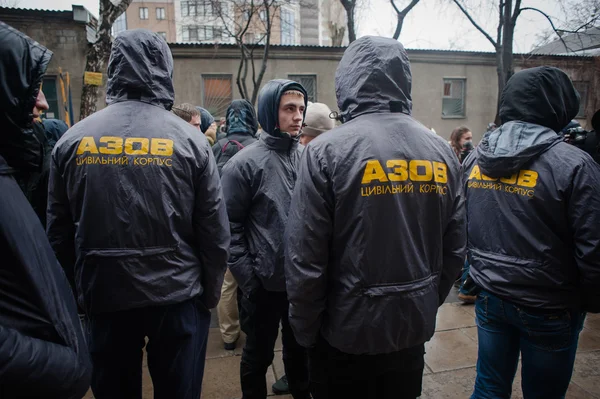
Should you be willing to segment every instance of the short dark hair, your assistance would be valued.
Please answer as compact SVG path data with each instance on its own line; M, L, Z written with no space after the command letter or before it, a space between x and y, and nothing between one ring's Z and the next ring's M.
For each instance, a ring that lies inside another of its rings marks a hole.
M184 103L179 105L172 107L172 112L188 123L191 121L194 116L200 116L200 112L192 104Z

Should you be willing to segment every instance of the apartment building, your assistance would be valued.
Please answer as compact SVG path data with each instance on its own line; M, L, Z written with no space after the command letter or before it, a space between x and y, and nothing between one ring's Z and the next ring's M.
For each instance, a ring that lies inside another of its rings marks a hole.
M133 0L127 10L117 19L113 25L113 34L116 35L125 30L143 28L156 32L165 38L169 42L173 42L177 41L176 31L175 0Z

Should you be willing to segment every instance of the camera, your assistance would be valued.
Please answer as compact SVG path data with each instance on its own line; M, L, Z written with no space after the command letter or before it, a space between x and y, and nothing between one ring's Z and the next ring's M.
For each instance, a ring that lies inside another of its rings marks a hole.
M600 163L600 139L597 134L597 122L600 117L600 110L594 115L593 122L595 119L596 124L593 124L595 130L587 131L580 126L577 122L572 121L562 132L564 141L581 149L589 154L598 163Z

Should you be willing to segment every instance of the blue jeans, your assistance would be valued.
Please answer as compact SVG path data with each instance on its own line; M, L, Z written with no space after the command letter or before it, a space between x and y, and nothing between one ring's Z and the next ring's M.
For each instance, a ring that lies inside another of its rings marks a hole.
M558 310L526 309L503 300L483 290L477 297L476 306L476 315L479 345L477 367L477 375L474 392L470 399L494 399L511 397L512 385L520 354L522 365L522 391L525 399L541 398L545 399L564 398L571 378L578 342L579 334L583 327L585 313L567 310Z
M201 392L205 361L207 340L211 316L198 297L181 303L163 306L155 306L89 316L87 321L88 343L93 365L93 371L91 388L96 399L142 399L142 350L145 346L148 358L148 367L153 384L155 399L198 399ZM147 345L144 337L148 338Z

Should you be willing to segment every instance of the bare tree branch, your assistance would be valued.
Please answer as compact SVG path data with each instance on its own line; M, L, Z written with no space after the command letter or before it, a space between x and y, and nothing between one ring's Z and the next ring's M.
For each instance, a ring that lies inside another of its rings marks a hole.
M478 23L474 20L466 9L462 6L458 0L453 0L454 2L473 25L476 29L480 31L492 45L496 48L498 44Z
M557 34L559 38L564 46L566 51L571 51L573 52L567 45L562 37L563 36L558 34L558 30L556 28L552 19L549 15L542 11L536 8L530 7L525 7L521 9L521 13L523 11L531 10L529 11L535 11L541 14L547 19L550 24L552 28Z
M396 12L397 16L397 24L396 29L392 37L396 40L398 39L401 33L403 25L404 20L407 14L418 4L420 0L412 0L409 5L404 8L403 10L399 10L396 5L394 0L389 0Z
M356 0L339 0L346 11L347 17L347 25L348 29L349 41L351 43L356 40L356 27L355 18Z

